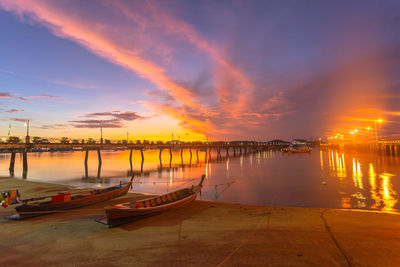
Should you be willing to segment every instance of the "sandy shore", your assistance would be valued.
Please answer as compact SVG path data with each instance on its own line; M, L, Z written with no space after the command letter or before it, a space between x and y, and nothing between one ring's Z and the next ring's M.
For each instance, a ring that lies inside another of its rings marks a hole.
M185 207L111 229L94 221L95 217L103 214L103 206L112 203L121 202L122 198L107 202L61 213L37 217L19 221L9 221L3 218L4 212L12 212L11 208L1 209L0 228L0 266L159 266L214 266L220 264L228 266L256 265L277 266L400 266L400 215L371 212L302 208L257 206L196 201ZM32 182L8 178L0 178L0 191L8 189L18 188L24 197L30 197L50 194L68 189L66 186ZM123 199L137 199L148 197L138 194L128 194Z

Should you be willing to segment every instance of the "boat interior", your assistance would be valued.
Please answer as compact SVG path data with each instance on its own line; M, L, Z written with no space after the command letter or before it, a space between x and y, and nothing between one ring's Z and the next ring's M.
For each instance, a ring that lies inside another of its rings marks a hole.
M176 191L156 197L146 199L129 203L128 205L132 208L146 208L164 205L170 203L183 199L191 195L195 192L193 189L186 188L181 190Z

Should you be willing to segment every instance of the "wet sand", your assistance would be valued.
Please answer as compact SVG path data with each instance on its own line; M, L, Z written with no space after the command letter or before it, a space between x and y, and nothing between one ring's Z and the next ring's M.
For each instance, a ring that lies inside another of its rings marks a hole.
M121 198L74 210L17 221L9 221L3 218L5 214L13 212L12 208L1 209L0 228L0 266L146 266L214 266L220 264L227 266L257 265L276 266L400 266L400 216L396 214L328 209L260 206L221 203L205 201L196 201L185 207L110 229L106 226L94 221L97 216L104 214L103 207L108 204L149 197L141 194L129 194ZM60 191L69 190L67 186L40 183L8 178L0 178L0 191L18 188L24 198L52 194Z

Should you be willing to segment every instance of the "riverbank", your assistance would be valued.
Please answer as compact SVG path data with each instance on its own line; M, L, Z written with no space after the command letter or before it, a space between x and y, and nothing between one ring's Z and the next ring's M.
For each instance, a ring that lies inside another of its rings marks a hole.
M400 266L400 216L395 214L310 208L274 207L196 201L185 207L111 229L93 220L98 216L103 215L103 206L129 199L138 199L148 197L140 194L128 194L122 198L70 211L27 219L22 221L9 221L0 216L0 266L41 266L45 264L63 266L150 266L155 265L178 266L184 265L213 266L223 263L223 265L315 266L360 266ZM68 189L67 186L33 182L8 178L0 178L0 191L8 189L18 188L24 197L30 197L50 194ZM0 212L11 212L12 208L0 209Z

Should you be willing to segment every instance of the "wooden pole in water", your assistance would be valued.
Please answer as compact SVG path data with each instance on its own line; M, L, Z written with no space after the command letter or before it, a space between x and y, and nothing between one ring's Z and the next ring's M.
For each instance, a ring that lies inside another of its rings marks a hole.
M97 150L98 158L98 171L97 178L100 178L102 163L101 153L100 149Z
M16 155L15 151L11 151L10 165L9 168L10 176L14 176L15 159L15 155Z
M102 164L101 152L99 148L97 151L98 157L98 165L101 166Z
M85 153L85 162L84 160L85 168L85 177L88 178L88 150L86 150Z
M133 150L131 147L130 152L129 160L130 162L130 168L131 174L129 175L133 175L133 167L132 158Z
M172 154L171 147L169 148L170 160L169 167L172 168Z
M180 152L181 158L181 164L183 167L183 148L181 148L181 154Z
M226 156L228 159L229 155L229 147L226 147Z
M27 176L28 167L27 156L27 152L25 151L21 154L23 154L23 178L26 178Z
M160 148L159 155L160 168L162 169L162 148Z
M198 153L199 149L197 147L196 151L197 163L199 163L199 158Z
M140 149L141 153L141 173L143 173L144 158L143 149Z

